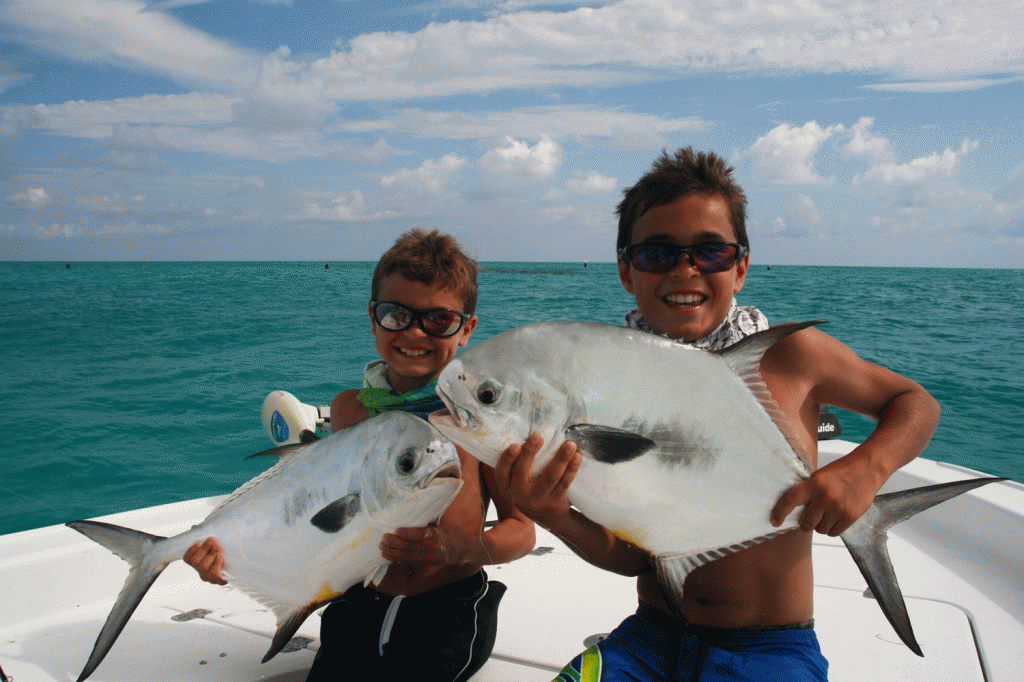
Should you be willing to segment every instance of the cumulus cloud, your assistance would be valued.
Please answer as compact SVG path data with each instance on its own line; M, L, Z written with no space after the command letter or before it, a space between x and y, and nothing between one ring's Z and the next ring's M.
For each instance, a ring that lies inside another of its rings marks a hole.
M824 128L813 120L799 128L783 123L760 138L745 152L736 159L737 166L756 181L779 184L822 184L827 181L815 172L816 155L822 144L836 134L845 130L842 123Z
M460 171L467 165L467 160L454 154L448 154L437 161L428 159L417 169L404 168L393 174L382 177L380 182L383 187L392 190L398 198L405 200L420 199L439 196L444 192L458 179Z
M11 201L26 208L39 208L50 203L51 198L47 193L44 188L30 188L25 191L17 193L8 197Z
M907 184L920 182L935 177L949 177L953 175L962 159L971 150L977 147L977 143L965 139L958 152L947 148L940 154L936 152L931 155L914 159L907 163L885 162L874 166L863 175L865 180L874 180L891 184Z
M506 136L504 145L488 150L477 163L479 170L491 181L508 187L528 185L552 177L562 162L562 151L560 146L547 135L543 135L533 148L526 142L516 140L510 136Z

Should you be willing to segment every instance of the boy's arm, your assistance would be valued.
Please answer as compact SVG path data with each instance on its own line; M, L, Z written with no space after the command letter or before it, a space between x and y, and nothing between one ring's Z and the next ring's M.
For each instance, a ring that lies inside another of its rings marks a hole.
M877 492L895 471L919 455L927 445L938 422L940 406L918 383L859 357L843 343L817 330L807 329L787 338L768 351L762 363L762 372L774 395L777 384L807 395L801 408L816 413L818 404L828 404L866 415L878 422L872 433L847 455L815 471L810 478L793 487L781 497L772 514L772 522L778 526L794 508L805 505L799 521L801 529L836 536L848 529L870 506Z
M543 438L537 433L531 435L523 445L511 445L502 455L495 470L498 486L506 490L509 498L522 512L563 541L584 560L602 569L629 576L638 575L652 568L650 555L645 551L617 537L604 527L588 519L569 505L567 492L579 468L582 458L574 442L568 441L561 446L547 466L534 478L530 472L535 458L543 444Z

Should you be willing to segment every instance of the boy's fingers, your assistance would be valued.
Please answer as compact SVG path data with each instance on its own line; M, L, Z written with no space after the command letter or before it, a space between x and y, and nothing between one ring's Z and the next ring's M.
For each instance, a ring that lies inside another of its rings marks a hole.
M783 494L773 509L770 519L771 524L776 527L781 526L793 510L802 505L805 505L810 499L809 495L802 484L798 484Z

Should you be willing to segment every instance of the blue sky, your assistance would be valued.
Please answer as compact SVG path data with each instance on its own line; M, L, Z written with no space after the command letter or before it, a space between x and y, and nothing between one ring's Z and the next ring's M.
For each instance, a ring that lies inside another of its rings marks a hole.
M968 3L933 0L834 2L818 0L627 0L619 2L280 0L0 0L0 260L376 259L398 234L415 226L451 231L479 260L614 260L615 204L662 150L691 145L729 158L748 193L753 263L1024 268L1024 40L1024 6L1017 0Z

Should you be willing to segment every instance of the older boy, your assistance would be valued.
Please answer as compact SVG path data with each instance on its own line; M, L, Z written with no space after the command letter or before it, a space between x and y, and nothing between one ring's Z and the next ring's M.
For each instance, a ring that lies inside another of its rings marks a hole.
M494 471L460 449L464 486L438 524L422 528L404 528L383 537L381 554L393 563L377 589L354 586L324 610L321 623L321 645L307 680L313 682L330 679L413 679L443 682L467 680L486 661L494 644L498 603L506 586L487 579L483 566L511 561L528 553L535 543L533 523L514 508L495 486ZM369 315L379 359L366 365L364 388L340 392L331 403L332 432L386 411L401 410L422 416L442 406L434 391L437 375L468 341L476 325L477 264L462 253L454 239L435 230L429 234L417 229L402 235L378 263L373 278ZM214 538L191 547L184 560L198 569L203 580L223 584L220 571L224 561ZM485 513L492 499L499 515L499 523L484 531Z
M511 445L497 467L498 480L520 510L561 538L589 562L608 570L638 577L639 608L605 640L567 665L559 679L575 680L600 668L602 680L826 680L827 667L813 631L811 531L838 536L866 511L880 487L895 470L921 453L938 421L939 406L919 384L860 358L841 342L811 327L781 340L765 354L760 366L765 382L793 428L799 446L815 466L819 402L866 414L878 422L872 434L848 455L820 469L782 495L771 515L776 526L793 510L803 504L799 529L699 568L688 576L682 593L685 619L678 618L667 605L648 554L585 518L569 505L565 494L581 461L574 445L568 442L535 479L529 473L541 440L535 433L523 446ZM744 195L722 158L686 149L659 158L619 204L618 263L621 283L635 298L638 308L626 318L631 325L708 349L730 344L766 324L756 309L737 308L733 295L742 289L749 264Z

